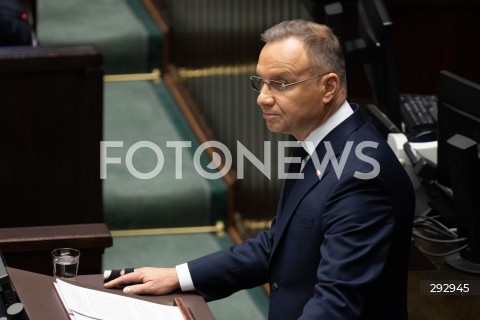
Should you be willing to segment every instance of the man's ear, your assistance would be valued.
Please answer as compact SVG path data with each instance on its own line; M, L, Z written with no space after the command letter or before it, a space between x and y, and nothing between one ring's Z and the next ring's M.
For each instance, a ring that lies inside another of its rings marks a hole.
M323 103L326 104L330 103L337 95L340 90L340 80L337 74L333 73L329 73L322 78L322 89L324 90Z

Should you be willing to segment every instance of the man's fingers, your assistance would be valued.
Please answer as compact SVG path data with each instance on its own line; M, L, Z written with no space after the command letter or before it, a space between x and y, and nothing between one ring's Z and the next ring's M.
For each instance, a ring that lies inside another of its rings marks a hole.
M123 269L121 272L121 276L110 281L104 284L104 287L108 288L112 288L118 286L141 282L141 279L139 274L135 272L124 274L124 273Z
M132 270L125 269L125 272L117 272L120 276L105 283L104 288L124 287L123 291L126 293L138 295L147 294L159 295L169 293L178 288L179 288L178 276L175 268L157 268L145 267L136 269L131 273L127 273Z
M143 283L130 285L126 286L123 290L124 293L138 295L160 295L169 293L173 290L168 289L167 287L161 286L156 286L151 282L146 282L148 283Z
M143 294L149 294L147 287L145 284L138 284L134 285L131 285L124 288L123 291L125 293L138 295Z

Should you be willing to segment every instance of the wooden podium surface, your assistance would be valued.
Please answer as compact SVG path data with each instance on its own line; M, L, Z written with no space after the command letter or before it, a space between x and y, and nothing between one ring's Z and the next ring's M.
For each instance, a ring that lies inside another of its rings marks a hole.
M69 320L67 315L58 297L53 285L53 277L13 268L7 267L7 271L18 295L26 310L31 320L42 320L46 319L53 320ZM188 308L190 308L197 320L215 320L206 303L202 297L197 294L180 292L172 294L160 296L136 296L125 294L120 289L107 289L103 288L103 279L102 275L82 275L77 277L77 285L106 292L137 298L143 300L166 305L173 305L174 297L181 297Z

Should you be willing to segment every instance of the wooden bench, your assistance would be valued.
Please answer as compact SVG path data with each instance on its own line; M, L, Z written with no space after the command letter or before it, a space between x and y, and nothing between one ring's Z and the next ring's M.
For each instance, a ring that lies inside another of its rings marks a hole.
M8 266L21 269L44 274L51 275L52 271L51 251L55 248L62 247L69 247L78 249L81 253L79 269L79 274L92 274L101 272L102 264L102 256L104 249L112 246L112 238L109 230L104 223L95 223L91 224L76 224L49 226L17 227L7 228L0 228L0 250L4 255Z

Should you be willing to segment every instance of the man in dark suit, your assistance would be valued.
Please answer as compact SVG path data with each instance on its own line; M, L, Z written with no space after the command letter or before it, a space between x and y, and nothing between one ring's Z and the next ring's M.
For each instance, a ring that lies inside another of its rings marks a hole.
M385 141L370 124L363 119L358 107L347 104L345 65L339 42L328 27L300 20L281 22L261 35L266 44L260 53L256 76L251 77L253 88L259 91L258 102L269 130L293 135L307 155L300 164L301 173L289 173L299 178L285 180L276 215L270 229L229 249L211 254L173 268L140 268L106 284L107 288L132 281L142 283L128 286L123 290L133 294L163 294L178 288L198 291L207 301L223 298L239 290L270 283L269 319L361 319L376 320L407 319L406 295L407 291L407 267L414 208L414 194L412 185L405 171Z

